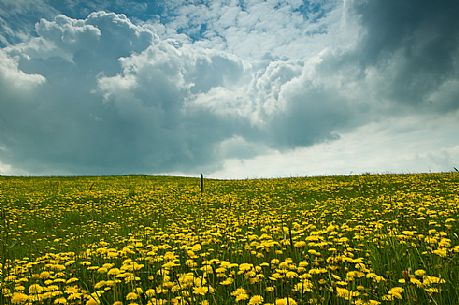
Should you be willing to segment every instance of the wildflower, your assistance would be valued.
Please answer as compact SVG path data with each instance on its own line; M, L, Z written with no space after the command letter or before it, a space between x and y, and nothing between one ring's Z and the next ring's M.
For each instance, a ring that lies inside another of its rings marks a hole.
M156 293L154 289L149 289L145 291L145 295L150 298L153 298L151 297L155 296Z
M99 299L97 298L95 298L91 297L86 303L86 305L99 305L100 303Z
M431 286L429 285L433 284L445 283L445 280L439 277L433 276L425 276L423 279L423 284L427 286Z
M220 285L227 286L227 285L231 285L233 282L234 281L233 278L229 277L228 278L220 282Z
M38 294L44 291L43 287L38 284L33 284L29 286L29 294Z
M137 293L135 292L129 292L126 296L126 300L135 300L139 297Z
M253 267L253 264L245 263L241 263L239 266L239 270L242 272L250 271Z
M431 252L441 257L446 257L447 255L447 249L445 248L441 248L434 250Z
M202 251L201 250L201 246L200 244L196 244L190 249L194 252Z
M425 275L426 274L425 270L419 269L417 270L413 273L417 276L420 276L421 277Z
M205 295L208 291L208 287L204 287L200 286L202 287L193 287L193 293L196 294L201 295Z
M294 247L297 248L302 248L306 247L306 242L302 241L298 241L294 243Z
M338 296L344 298L344 299L349 300L355 296L359 296L361 294L357 291L350 291L344 288L336 287L336 291Z
M382 303L380 302L375 300L371 300L365 301L361 299L357 299L354 304L357 305L378 305Z
M73 300L80 299L82 295L82 293L74 292L73 292L66 298L69 300Z
M439 292L439 289L437 288L428 288L424 290L430 294L437 293Z
M293 278L298 277L298 274L297 273L292 271L288 271L286 274L286 277L289 278Z
M79 280L77 277L73 277L69 279L66 281L66 284L70 284L75 282Z
M111 276L115 276L120 274L121 273L120 269L116 268L114 268L110 269L107 273L107 275Z
M388 294L396 298L401 299L402 299L402 292L405 290L401 287L394 287L389 290Z
M262 303L264 299L262 296L258 295L255 295L251 297L248 303L248 305L258 305L262 304Z
M59 298L54 301L54 304L67 304L67 302L66 298L62 297Z
M289 297L286 298L278 299L275 300L275 305L297 305L297 302L293 299Z
M50 277L51 276L50 272L46 271L44 271L40 273L39 277L42 279L46 279Z
M14 304L23 304L27 302L29 298L28 295L25 294L21 292L14 292L11 298L11 303Z
M232 292L231 291L231 295L235 297L237 302L248 299L249 297L245 289L243 288L239 288Z
M423 283L422 285L421 281L414 277L411 277L410 280L410 282L416 285L417 287L421 288L423 287Z

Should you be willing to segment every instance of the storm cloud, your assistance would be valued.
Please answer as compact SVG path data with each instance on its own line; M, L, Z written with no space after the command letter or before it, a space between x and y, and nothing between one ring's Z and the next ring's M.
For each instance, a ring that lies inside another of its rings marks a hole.
M391 1L331 1L267 2L261 1L217 3L169 1L152 6L146 3L133 6L124 0L115 7L97 1L60 3L44 2L35 6L17 6L13 14L6 11L9 1L0 8L2 47L0 51L0 173L59 174L194 173L201 171L236 176L230 166L238 168L240 176L281 175L288 166L280 158L285 157L294 167L311 159L311 152L332 151L327 157L331 165L342 158L357 170L448 170L459 156L458 140L453 134L442 130L459 127L459 23L454 16L459 6L453 0L435 4L428 1ZM394 152L411 138L413 143L400 151L398 167L391 164L392 157L375 145L379 139L388 142ZM255 171L260 160L277 160L269 172L247 173L237 162L253 163ZM444 157L430 159L424 168L412 165L419 155ZM413 133L414 122L432 122L423 126L424 137ZM340 153L347 144L361 148L345 156ZM305 166L300 174L321 173ZM19 15L30 17L28 22L17 22ZM337 166L337 172L350 171L347 167ZM362 165L356 158L379 166ZM13 35L15 26L22 35ZM26 33L29 24L35 26ZM355 145L358 138L363 146Z

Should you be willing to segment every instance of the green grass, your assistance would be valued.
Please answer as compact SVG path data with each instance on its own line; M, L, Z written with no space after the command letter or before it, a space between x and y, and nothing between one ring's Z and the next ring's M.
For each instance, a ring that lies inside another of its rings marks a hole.
M17 303L52 304L65 301L70 304L89 304L96 300L104 305L116 302L143 304L254 304L255 296L263 296L264 304L285 302L303 304L384 304L456 304L459 297L459 218L459 174L446 174L373 175L246 180L205 180L205 194L200 193L199 178L140 176L98 177L0 177L1 229L1 304ZM242 287L248 297L237 302L233 292ZM119 268L123 277L114 277L106 273L113 268ZM399 300L397 293L388 292L397 287L404 289ZM137 299L125 300L129 293L137 290ZM303 282L311 287L305 291L295 289ZM425 275L415 274L416 270L425 270ZM192 283L184 280L186 274L192 278ZM132 262L143 266L132 269ZM38 284L43 290L33 288Z

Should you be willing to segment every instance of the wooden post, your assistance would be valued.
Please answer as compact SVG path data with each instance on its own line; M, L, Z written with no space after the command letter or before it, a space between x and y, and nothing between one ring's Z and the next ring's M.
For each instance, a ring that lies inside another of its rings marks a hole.
M201 192L202 194L204 189L203 186L204 188L203 180L203 176L201 173L200 186Z

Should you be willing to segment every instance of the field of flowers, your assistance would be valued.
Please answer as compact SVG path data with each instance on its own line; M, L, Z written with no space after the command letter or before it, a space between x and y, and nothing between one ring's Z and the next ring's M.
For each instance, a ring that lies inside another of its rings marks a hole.
M459 173L411 175L373 175L227 181L206 179L204 194L200 193L199 178L128 176L120 177L51 177L47 178L17 177L0 177L1 220L0 225L0 304L183 304L192 305L219 304L272 304L279 305L312 304L459 304Z

